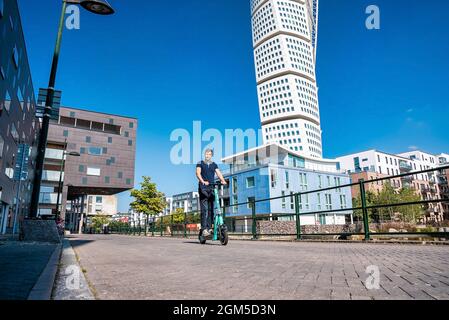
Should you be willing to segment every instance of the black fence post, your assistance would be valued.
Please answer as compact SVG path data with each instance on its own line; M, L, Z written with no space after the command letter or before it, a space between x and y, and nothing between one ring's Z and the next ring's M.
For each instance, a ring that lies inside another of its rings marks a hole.
M252 214L252 238L253 240L257 240L257 231L256 214L256 208L255 201L253 200L249 203L251 204Z
M296 195L295 193L295 199L294 197L295 205L296 223L296 236L297 240L301 240L301 233L300 214L300 203L299 198L301 195L297 193Z
M370 240L369 221L367 206L366 195L364 180L365 179L360 179L359 181L361 198L364 227L365 241L369 241Z
M184 238L187 238L187 214L188 213L184 212Z
M152 221L152 237L154 237L155 227L155 216L153 216Z
M160 235L162 238L163 234L163 216L161 216L160 223Z

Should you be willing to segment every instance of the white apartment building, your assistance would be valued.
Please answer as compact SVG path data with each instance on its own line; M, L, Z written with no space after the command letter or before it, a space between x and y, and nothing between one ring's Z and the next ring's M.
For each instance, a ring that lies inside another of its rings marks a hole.
M413 151L402 153L396 155L374 150L366 151L344 156L337 158L340 163L341 169L353 174L364 172L373 172L388 176L392 176L417 171L421 171L434 168L437 168L443 164L445 159L445 154L439 155L434 155L420 151ZM439 178L440 172L436 170L428 173L418 174L402 177L399 179L393 179L391 182L394 188L410 187L416 190L421 196L423 200L434 200L441 199L441 193L442 187ZM427 214L437 220L442 219L446 211L441 203L430 204L427 210Z
M199 193L197 192L185 192L187 193L177 194L172 196L171 199L171 209L170 213L175 213L177 209L181 209L186 213L199 211L200 207L199 206Z
M264 144L275 142L286 148L314 158L322 158L322 136L315 69L316 63L316 50L318 23L318 0L307 0L303 1L289 0L251 0L253 44L260 116L263 134Z
M114 195L110 196L98 195L88 195L87 198L87 204L85 207L86 212L83 212L89 216L102 214L100 215L115 216L118 212L117 206L118 207L117 197Z

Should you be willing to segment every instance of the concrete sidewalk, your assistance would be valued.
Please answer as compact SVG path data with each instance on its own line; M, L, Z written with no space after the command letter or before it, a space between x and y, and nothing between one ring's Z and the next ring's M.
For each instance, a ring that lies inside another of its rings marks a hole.
M21 242L3 237L0 241L0 300L24 300L28 299L33 290L34 299L40 299L47 295L52 289L54 277L54 265L59 262L60 245L54 244L30 242ZM53 263L53 269L49 263L52 259Z

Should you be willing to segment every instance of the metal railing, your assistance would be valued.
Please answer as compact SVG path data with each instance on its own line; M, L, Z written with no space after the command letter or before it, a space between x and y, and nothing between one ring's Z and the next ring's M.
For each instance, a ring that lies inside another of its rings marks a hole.
M299 240L307 236L337 236L344 238L351 236L363 236L364 240L371 240L373 236L418 235L449 239L449 233L445 227L445 232L434 232L425 230L421 232L370 232L369 214L370 210L408 206L426 206L439 203L449 203L449 199L434 199L383 204L368 205L366 185L415 175L434 172L440 170L449 170L449 164L441 167L414 172L412 171L407 173L368 180L361 180L357 182L314 190L263 199L255 199L254 201L232 204L222 207L225 222L231 235L248 236L255 240L262 236L292 236ZM138 235L165 236L180 236L184 237L197 236L199 230L186 227L195 223L186 218L195 216L199 220L199 212L184 213L184 220L179 223L174 223L175 215L179 220L179 214L157 217L158 220L148 224L146 219L130 222L118 230L110 230L115 233ZM308 233L302 232L301 218L305 216L335 214L350 211L358 211L362 212L360 224L364 232L360 232ZM335 209L301 212L301 205L300 197L304 195L357 187L361 202L361 206ZM276 233L262 234L257 231L257 221L278 218L289 218L295 222L296 233ZM256 205L264 202L291 198L294 197L294 213L279 213L257 214ZM243 205L249 206L252 213L242 216L234 213L234 216L227 216L231 208ZM245 225L241 227L241 233L235 225L236 221L245 221ZM247 231L247 224L251 223L251 232Z

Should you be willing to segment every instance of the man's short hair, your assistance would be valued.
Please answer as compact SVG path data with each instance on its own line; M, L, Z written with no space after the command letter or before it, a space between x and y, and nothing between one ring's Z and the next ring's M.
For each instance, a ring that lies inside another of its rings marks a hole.
M205 150L205 154L209 152L211 152L213 157L214 153L215 152L211 149L209 148Z

